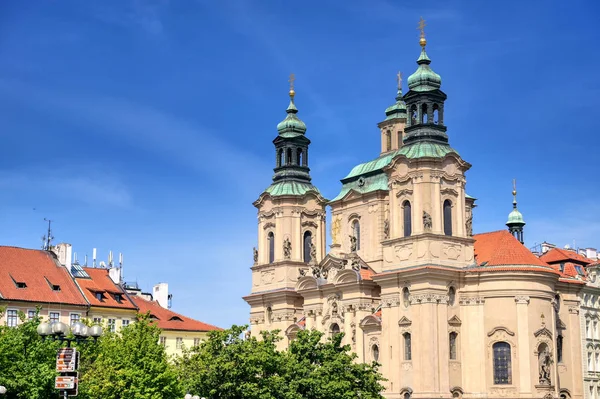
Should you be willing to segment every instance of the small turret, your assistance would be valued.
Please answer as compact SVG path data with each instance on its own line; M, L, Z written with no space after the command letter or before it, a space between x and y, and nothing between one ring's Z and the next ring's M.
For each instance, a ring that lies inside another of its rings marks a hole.
M526 224L521 213L517 210L517 201L516 197L517 193L516 188L516 180L513 180L513 192L512 190L513 198L513 209L508 216L508 220L506 224L508 228L510 233L522 243L524 243L523 228Z

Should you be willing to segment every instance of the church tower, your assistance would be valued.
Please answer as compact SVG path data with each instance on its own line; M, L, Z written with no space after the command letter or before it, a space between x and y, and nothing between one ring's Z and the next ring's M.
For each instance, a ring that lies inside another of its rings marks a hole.
M397 150L402 146L404 130L407 117L406 106L403 99L402 88L402 75L399 71L397 77L398 85L396 98L396 102L385 110L386 118L377 125L381 132L381 155Z
M306 124L297 117L298 110L295 104L294 75L290 77L290 101L285 119L277 125L278 135L273 141L275 149L275 164L273 182L259 197L253 204L258 210L258 245L254 250L254 263L252 267L252 294L244 298L251 305L251 321L253 334L263 330L284 329L302 316L302 297L293 291L301 270L306 269L307 265L318 263L325 256L326 232L325 222L327 201L311 182L309 163L309 149L310 141L306 136Z
M517 181L513 180L513 192L512 190L513 198L513 209L508 216L508 220L506 224L510 233L520 242L523 244L524 243L523 228L526 224L521 213L517 210L517 201L516 197L517 193L516 188L516 182Z
M441 89L441 77L430 68L431 61L426 52L426 40L422 29L420 39L421 53L417 60L418 68L408 79L409 90L402 99L405 104L407 115L402 144L394 155L394 159L385 169L389 178L390 238L384 242L384 270L428 264L461 267L467 266L473 262L473 241L471 237L471 212L474 200L465 194L465 173L470 167L450 145L444 122L444 104L447 96Z

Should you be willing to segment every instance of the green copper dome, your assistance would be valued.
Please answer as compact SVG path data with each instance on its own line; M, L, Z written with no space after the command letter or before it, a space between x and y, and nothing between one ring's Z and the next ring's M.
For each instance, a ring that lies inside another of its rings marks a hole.
M511 225L520 224L525 225L525 222L521 213L515 208L509 213L508 220L506 224L510 226Z
M406 118L406 105L402 98L403 97L401 88L399 88L397 94L396 98L396 103L385 109L386 119L384 120L389 120L397 118Z
M293 96L290 100L290 104L286 110L287 115L285 119L276 126L280 136L287 137L291 137L302 134L303 135L306 131L306 126L304 122L299 119L296 115L298 111L294 103Z
M418 92L437 90L441 87L441 77L431 69L429 65L431 62L425 51L425 47L423 47L420 56L417 61L418 67L417 71L412 74L408 79L408 86L410 90Z

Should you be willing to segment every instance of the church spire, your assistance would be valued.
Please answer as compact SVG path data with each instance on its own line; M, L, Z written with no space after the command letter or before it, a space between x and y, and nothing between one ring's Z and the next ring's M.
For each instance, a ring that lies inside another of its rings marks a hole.
M517 210L517 198L516 181L517 180L513 179L513 192L512 190L513 198L513 209L508 216L508 220L506 224L508 228L510 233L522 243L524 243L523 232L523 228L526 224L521 213Z
M408 116L406 132L404 143L429 141L428 142L448 143L448 137L446 133L446 128L443 123L443 106L447 96L440 90L441 84L441 77L430 68L431 61L425 50L427 43L425 36L425 21L421 18L419 24L421 53L417 60L418 68L408 79L409 92L404 97L408 111Z
M276 151L276 165L274 169L275 173L273 177L273 182L286 181L295 181L309 183L311 180L309 173L308 162L308 148L311 141L305 136L306 130L306 126L304 122L297 117L298 110L294 102L296 93L294 87L295 75L291 74L289 79L290 87L289 92L290 102L286 110L287 114L283 121L277 125L278 135L273 141Z

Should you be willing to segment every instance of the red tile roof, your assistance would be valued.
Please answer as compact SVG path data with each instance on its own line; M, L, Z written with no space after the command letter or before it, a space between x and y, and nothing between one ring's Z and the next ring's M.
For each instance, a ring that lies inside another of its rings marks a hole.
M361 266L360 271L360 275L363 280L372 280L372 276L375 274L376 274L370 267L366 268L362 268Z
M120 287L113 282L109 275L108 269L83 267L83 269L90 277L89 279L80 277L76 279L84 294L87 299L92 306L96 306L116 308L133 309L137 308L128 298ZM102 293L103 298L101 302L96 296L97 292ZM114 298L115 294L121 296L121 301L119 302Z
M14 247L0 246L0 298L4 299L46 303L54 303L80 305L88 305L66 268L58 265L53 254L48 251L27 249ZM18 288L16 283L24 283L26 288ZM58 286L60 290L54 290L51 286Z
M472 236L475 240L474 247L475 256L477 264L481 266L498 266L515 265L538 266L551 269L548 264L538 258L506 230L492 232L479 234Z
M221 328L192 319L164 308L155 301L150 301L138 296L133 296L132 299L139 309L140 314L150 312L151 317L154 318L159 328L163 330L194 331L205 331L222 330Z
M571 261L580 264L586 265L592 263L593 261L573 251L557 248L553 248L540 256L540 259L547 263L558 263L567 261Z

